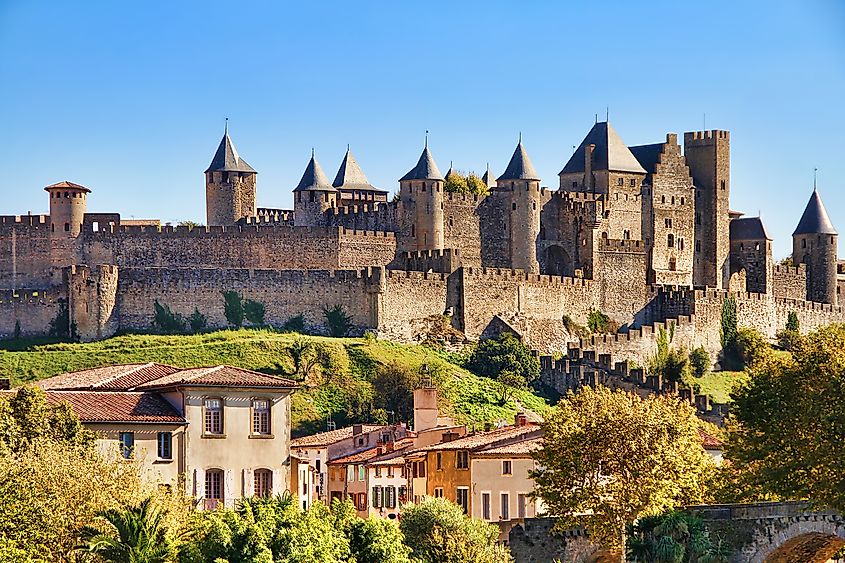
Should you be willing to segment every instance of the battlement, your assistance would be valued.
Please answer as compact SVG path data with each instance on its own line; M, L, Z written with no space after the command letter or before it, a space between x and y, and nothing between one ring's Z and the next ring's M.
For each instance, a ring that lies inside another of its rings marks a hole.
M606 252L633 253L645 254L646 250L644 241L638 240L606 239L600 239L599 244L599 252Z
M444 273L450 273L456 270L461 264L460 253L460 249L431 249L427 250L403 252L404 266L406 270L423 271L432 271Z
M498 281L523 281L540 286L562 286L591 287L593 281L588 279L538 274L529 274L521 270L501 268L483 268L467 267L463 269L465 279L469 278L477 280Z
M446 281L447 277L447 274L435 272L427 272L403 270L390 270L386 270L386 279L402 280L407 279L425 280Z
M806 264L800 264L797 266L775 265L773 268L774 275L806 275Z
M59 298L63 297L64 293L53 288L47 289L6 289L0 290L0 305L8 303L21 302L35 303L38 302L53 302Z
M33 227L46 226L50 224L50 216L48 215L38 214L40 215L16 215L0 216L0 226L7 227Z
M594 202L603 200L605 196L604 194L589 192L557 190L556 194L563 199L567 200L585 202Z
M83 225L83 232L87 235L106 237L115 234L128 234L154 236L183 237L203 237L226 236L237 237L245 235L259 235L277 238L294 237L334 238L355 237L362 237L391 239L395 238L395 233L388 231L381 231L350 229L339 226L326 227L302 226L297 226L269 223L271 224L257 224L226 226L198 226L194 227L165 225L160 227L144 225L110 225L94 230L92 225Z
M465 204L478 204L490 195L479 195L462 193L446 192L444 197L446 201L458 204L464 203Z
M310 280L334 280L346 283L361 280L369 281L380 277L380 268L372 267L357 269L289 269L251 268L194 268L150 267L148 268L122 268L121 273L121 284L127 285L138 284L148 284L151 280L158 281L165 277L184 280L225 278L229 280L241 280L257 286L273 287L274 284L297 283L304 283Z
M792 310L811 312L818 312L842 314L842 306L816 302L811 301L786 298L775 298L774 300L776 305L786 307Z
M688 145L710 145L714 140L719 139L729 140L730 136L730 132L725 130L709 130L705 131L684 132L684 143Z

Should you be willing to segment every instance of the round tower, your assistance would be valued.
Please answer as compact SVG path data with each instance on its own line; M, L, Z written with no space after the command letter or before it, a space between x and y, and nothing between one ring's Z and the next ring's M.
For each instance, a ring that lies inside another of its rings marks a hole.
M337 208L338 191L328 180L316 159L312 149L312 156L298 185L293 191L294 199L294 220L296 226L323 226L327 224L327 211Z
M444 190L444 178L440 172L426 143L425 147L416 166L400 179L400 200L406 211L406 217L411 223L410 232L402 233L410 238L411 244L404 245L406 250L427 250L444 248L444 214L443 210Z
M528 273L539 273L539 264L537 258L537 241L540 231L541 196L540 189L540 179L531 162L520 139L506 170L497 180L497 190L510 194L509 208L510 226L509 232L510 238L511 268L521 269ZM507 202L507 198L503 198L502 202Z
M51 232L52 236L73 238L80 234L86 211L86 195L92 191L83 186L68 181L64 181L45 187L50 197L50 214Z
M207 222L209 226L231 226L246 217L256 216L256 186L257 172L239 156L229 136L227 128L209 167L205 172L206 190Z
M832 224L817 190L815 188L793 235L793 251L792 256L795 266L802 263L806 264L806 276L807 300L823 303L837 304L837 262L838 234Z

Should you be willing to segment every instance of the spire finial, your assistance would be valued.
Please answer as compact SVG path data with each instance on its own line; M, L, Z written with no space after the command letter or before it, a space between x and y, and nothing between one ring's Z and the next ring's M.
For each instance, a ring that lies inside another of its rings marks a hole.
M454 168L453 167L453 162L454 161L450 160L450 169Z
M814 188L814 192L817 191L817 168L814 168L814 185L813 183Z
M225 119L224 132L224 134L227 135L228 133L228 122L229 118L227 116Z
M347 152L351 151L350 150L350 145L348 142L347 147Z
M520 130L519 135L519 141L518 141L521 145L522 139L522 134Z
M426 150L428 146L428 140L429 130L425 130L425 146Z
M598 121L598 115L596 112L595 117L595 122L597 125Z
M312 151L311 158L314 159L315 157L315 149L316 148L312 147Z
M610 123L609 122L609 106L606 106L606 122Z

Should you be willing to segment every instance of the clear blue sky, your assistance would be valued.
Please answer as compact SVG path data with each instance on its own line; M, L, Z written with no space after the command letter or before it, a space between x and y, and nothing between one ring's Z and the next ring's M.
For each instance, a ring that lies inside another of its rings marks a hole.
M487 161L500 174L507 162L520 132L545 185L557 188L557 173L595 120L609 105L611 122L629 145L661 141L666 133L700 129L705 112L707 127L732 131L732 207L751 214L762 213L780 258L791 250L790 235L809 196L814 166L819 168L819 189L836 226L845 233L845 8L843 1L573 2L172 2L48 2L0 0L0 96L4 165L2 174L3 214L46 212L48 202L42 186L65 179L90 186L89 211L118 211L128 217L204 221L203 174L221 137L225 115L239 152L259 173L259 206L287 206L313 146L328 176L333 177L348 142L373 183L390 191L418 157L426 128L439 167L482 171Z

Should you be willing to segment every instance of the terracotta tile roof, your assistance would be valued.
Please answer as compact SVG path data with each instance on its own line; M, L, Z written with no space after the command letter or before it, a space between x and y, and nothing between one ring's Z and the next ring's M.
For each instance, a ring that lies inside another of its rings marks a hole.
M329 461L328 463L333 465L338 464L360 463L365 462L385 454L382 446L380 453L379 447L375 447L363 451L337 458ZM413 438L404 438L394 442L394 452L410 447L413 443Z
M529 424L524 426L509 426L492 430L493 431L475 433L455 440L421 448L420 451L455 450L475 450L501 443L505 443L509 441L516 441L529 438L533 434L539 435L542 431L539 426L533 424Z
M158 423L168 423L185 424L185 419L164 399L156 393L141 392L59 391L46 391L48 402L56 404L65 401L69 403L82 422L92 423L97 422Z
M723 449L723 442L716 437L708 433L702 429L699 429L699 434L701 438L704 449Z
M293 439L291 442L291 447L324 447L349 438L353 437L353 426L347 427ZM362 433L368 433L383 428L387 428L387 426L381 425L367 425L363 425Z
M536 437L509 444L487 448L474 452L474 457L529 457L532 452L538 449L542 446L542 437Z
M137 386L138 389L149 389L182 386L211 386L273 388L296 388L297 384L293 380L226 365L218 365L220 366L195 368L179 370L143 384Z
M45 190L54 189L70 188L75 189L81 189L87 191L85 192L90 192L91 190L84 186L67 181L62 181L45 187Z
M38 386L46 390L129 390L148 382L179 371L181 369L172 366L154 363L128 364L106 366L58 375L38 382Z

